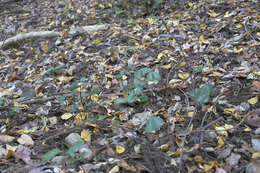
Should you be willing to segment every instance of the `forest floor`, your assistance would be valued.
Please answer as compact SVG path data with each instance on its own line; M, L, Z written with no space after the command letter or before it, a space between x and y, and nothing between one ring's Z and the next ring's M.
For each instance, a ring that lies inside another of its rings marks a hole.
M0 163L0 172L31 173L69 172L110 173L123 172L156 173L194 173L198 172L217 173L255 173L260 172L260 45L260 5L258 1L231 0L220 2L211 0L205 1L146 0L142 1L86 0L1 0L0 5Z

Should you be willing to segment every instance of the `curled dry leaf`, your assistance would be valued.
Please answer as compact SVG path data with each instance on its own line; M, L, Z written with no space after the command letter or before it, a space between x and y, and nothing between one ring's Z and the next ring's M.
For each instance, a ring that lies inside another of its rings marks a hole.
M260 127L260 109L256 109L258 110L254 110L250 112L249 112L245 122L247 123L245 124L247 124L254 127Z

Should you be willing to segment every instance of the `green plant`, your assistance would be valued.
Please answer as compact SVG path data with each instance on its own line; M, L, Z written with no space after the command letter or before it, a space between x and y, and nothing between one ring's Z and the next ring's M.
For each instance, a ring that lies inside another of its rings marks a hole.
M59 71L65 67L64 65L57 65L59 66L49 68L45 73L46 74L55 73Z
M137 81L133 83L133 87L128 96L127 101L129 103L137 103L142 106L146 106L149 105L149 100L147 96L145 95L143 90L146 85L151 84L156 84L161 80L161 76L156 72L149 72L149 69L146 67L137 71L136 76L135 74L136 80Z
M193 90L189 91L189 93L188 93L191 99L196 102L201 103L207 103L209 100L210 96L213 91L213 87L210 85L206 84L204 85L200 88Z
M159 130L161 126L162 126L164 122L163 121L160 117L154 116L150 118L147 123L145 129L146 132L149 133Z
M83 141L77 141L76 143L69 148L65 154L69 156L68 162L71 163L73 163L80 160L87 154L86 152L82 152L77 158L76 154L79 150L82 145L83 145ZM63 153L65 152L57 148L56 148L54 149L53 149L48 152L41 157L41 162L44 163L48 162L54 158L56 156L61 153Z

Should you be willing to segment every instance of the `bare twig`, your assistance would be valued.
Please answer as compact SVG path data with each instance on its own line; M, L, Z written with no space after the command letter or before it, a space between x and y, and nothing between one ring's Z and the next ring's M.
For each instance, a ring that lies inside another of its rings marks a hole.
M179 171L181 171L183 166L182 163L183 165L183 150L185 142L187 136L190 132L189 130L192 124L192 122L194 118L195 115L194 114L191 118L187 127L186 130L188 133L185 133L184 135L182 144L180 148L180 164ZM189 99L187 95L182 89L178 88L185 96L187 106L189 107Z

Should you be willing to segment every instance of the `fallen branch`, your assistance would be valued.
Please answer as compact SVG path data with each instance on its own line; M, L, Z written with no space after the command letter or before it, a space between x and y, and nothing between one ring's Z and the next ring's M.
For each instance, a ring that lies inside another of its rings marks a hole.
M58 37L62 35L61 33L52 31L41 31L37 32L32 32L21 34L15 35L17 36L12 37L0 42L0 49L5 49L12 45L18 45L19 42L27 40L33 40L41 38L49 38ZM88 33L88 34L102 30L110 29L109 28L110 25L106 24L102 24L104 25L95 25L85 26L74 28L72 28L69 32L69 33L71 36L79 34Z
M9 38L4 41L0 42L0 48L3 49L4 49L11 45L16 45L21 41L28 40L26 39L32 40L42 38L49 38L56 37L60 36L60 34L59 32L49 31L42 31L38 32L31 32L23 34L19 34L13 37Z

